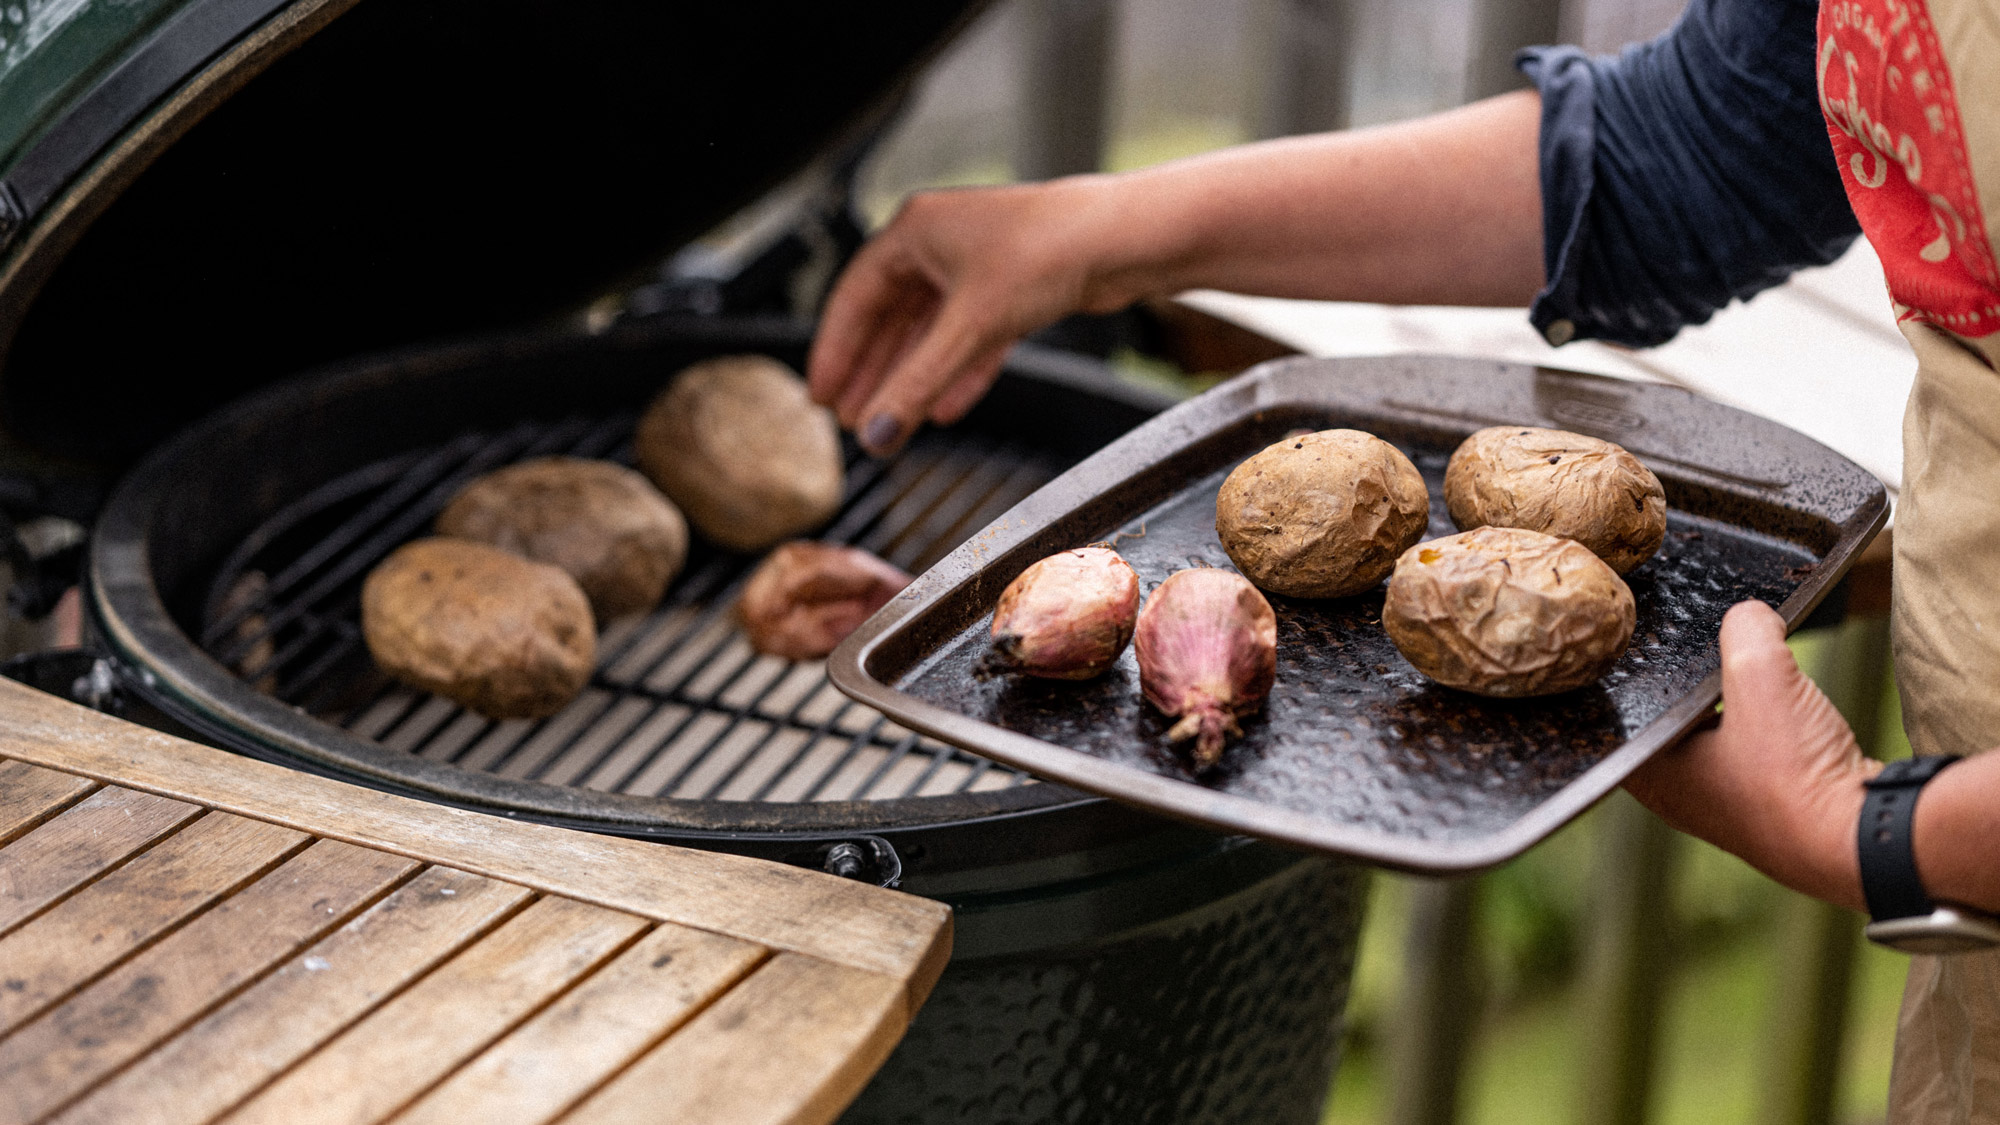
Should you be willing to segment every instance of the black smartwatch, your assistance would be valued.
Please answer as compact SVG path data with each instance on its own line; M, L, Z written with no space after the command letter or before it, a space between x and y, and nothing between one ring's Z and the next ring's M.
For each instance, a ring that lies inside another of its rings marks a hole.
M1868 783L1856 833L1861 881L1871 919L1865 933L1873 941L1906 953L1950 954L2000 946L2000 921L1962 908L1933 903L1923 887L1915 863L1912 828L1916 803L1924 785L1961 757L1953 755L1911 757L1890 763Z

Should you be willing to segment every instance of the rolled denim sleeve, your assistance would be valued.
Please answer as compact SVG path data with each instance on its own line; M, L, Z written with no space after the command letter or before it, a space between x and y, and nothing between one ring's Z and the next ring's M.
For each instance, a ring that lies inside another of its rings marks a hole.
M1834 261L1860 232L1845 196L1818 102L1815 66L1816 0L1694 0L1674 27L1658 39L1629 47L1615 58L1594 58L1567 46L1523 51L1518 64L1541 90L1540 175L1543 197L1546 285L1530 308L1531 323L1553 344L1592 337L1641 348L1666 342L1684 325L1701 323L1730 302L1780 283L1796 269Z

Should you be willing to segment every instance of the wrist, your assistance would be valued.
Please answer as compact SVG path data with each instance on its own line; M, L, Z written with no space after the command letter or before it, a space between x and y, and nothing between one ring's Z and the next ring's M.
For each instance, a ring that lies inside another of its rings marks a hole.
M1097 314L1113 313L1147 298L1181 291L1174 278L1184 251L1185 230L1174 216L1163 214L1163 193L1148 190L1138 174L1094 174L1069 176L1038 185L1055 220L1048 228L1058 233L1060 253L1078 264L1077 292L1081 311Z
M2000 789L2000 755L1976 754L1941 772L1926 788L1915 810L1911 837L1919 876L1930 898L1990 914L2000 913L2000 880L1992 858L2000 848L2000 820L1993 811L1993 793Z

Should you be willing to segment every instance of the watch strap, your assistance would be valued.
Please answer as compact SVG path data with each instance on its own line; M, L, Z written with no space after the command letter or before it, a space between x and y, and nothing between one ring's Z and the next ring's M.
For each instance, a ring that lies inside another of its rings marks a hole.
M1917 799L1923 786L1949 765L1962 759L1956 755L1930 755L1897 760L1887 765L1876 777L1866 782L1866 793L1856 832L1861 882L1871 917L1876 922L1931 914L1936 907L1923 887L1916 867L1912 826Z

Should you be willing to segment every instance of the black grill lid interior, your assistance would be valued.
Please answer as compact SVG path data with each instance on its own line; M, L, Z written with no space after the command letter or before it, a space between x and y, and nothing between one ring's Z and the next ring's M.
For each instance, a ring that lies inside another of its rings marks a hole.
M603 0L364 0L225 100L139 174L63 258L20 323L0 393L7 431L43 451L118 466L194 418L255 386L321 361L415 340L521 323L572 307L704 230L882 112L924 59L979 5L977 0L887 0L867 6L779 0L715 4L666 4ZM12 318L0 312L0 344Z

